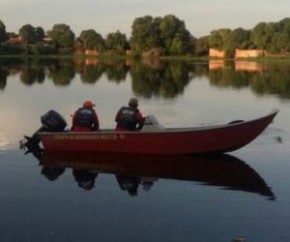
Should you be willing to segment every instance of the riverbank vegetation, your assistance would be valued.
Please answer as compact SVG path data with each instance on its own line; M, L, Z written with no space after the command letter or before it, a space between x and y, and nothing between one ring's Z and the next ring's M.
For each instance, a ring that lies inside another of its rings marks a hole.
M209 57L209 49L216 49L223 52L225 58L233 57L236 49L243 50L259 50L262 56L270 57L283 58L290 56L290 18L285 18L277 22L260 22L251 29L238 28L234 29L223 28L211 31L209 35L196 38L186 27L186 23L173 15L167 15L163 17L153 17L148 15L143 17L136 18L132 24L130 38L118 30L110 33L104 37L94 29L83 30L78 37L67 24L57 24L53 25L52 29L46 30L39 26L33 26L30 24L26 24L20 27L18 33L13 33L6 30L5 24L0 19L0 56L20 56L64 55L95 56L120 55L137 57L142 56L152 57L161 56L170 57L175 56L196 57Z

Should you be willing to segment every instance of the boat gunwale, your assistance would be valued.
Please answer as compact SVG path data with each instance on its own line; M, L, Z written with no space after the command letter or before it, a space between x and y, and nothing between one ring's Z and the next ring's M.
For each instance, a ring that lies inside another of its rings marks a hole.
M251 123L268 118L272 116L273 116L273 119L279 111L278 109L274 109L268 114L258 118L247 120L242 120L241 122L216 125L204 126L192 127L178 128L180 127L173 128L151 129L151 130L129 131L117 131L113 129L103 129L96 131L78 132L69 130L65 130L60 132L39 132L38 134L41 136L68 135L78 135L82 134L82 135L111 134L125 134L136 135L143 134L170 133L183 133L188 132L207 131L211 131L221 129L229 128L239 126L243 126L249 123Z

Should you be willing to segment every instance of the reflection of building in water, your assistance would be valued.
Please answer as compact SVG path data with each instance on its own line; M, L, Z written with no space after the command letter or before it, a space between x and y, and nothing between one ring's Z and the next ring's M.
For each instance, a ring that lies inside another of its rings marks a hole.
M85 61L85 65L88 66L95 66L99 64L100 62L98 59L94 58L86 58Z
M221 68L224 68L224 60L209 60L209 70L213 70Z
M234 70L237 71L241 71L256 72L260 72L264 70L265 70L265 66L261 63L252 61L234 61ZM209 70L223 69L225 66L224 60L209 60Z
M258 72L263 71L264 67L262 63L246 61L235 61L235 71L241 71Z

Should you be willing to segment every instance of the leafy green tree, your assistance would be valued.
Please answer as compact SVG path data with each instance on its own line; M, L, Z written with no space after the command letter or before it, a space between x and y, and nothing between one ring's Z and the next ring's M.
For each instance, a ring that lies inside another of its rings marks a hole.
M267 44L269 40L268 39L267 31L266 30L267 24L264 22L260 22L262 23L259 23L253 28L252 33L252 38L253 42L258 49L266 49Z
M195 46L194 51L195 55L200 56L204 56L208 55L209 47L209 36L205 36L198 38L195 42Z
M69 28L71 27L65 24L55 24L52 29L53 30L48 31L48 35L52 40L54 44L58 47L63 48L73 48L74 44L75 35L73 31Z
M38 42L43 41L43 40L45 36L45 32L43 28L41 27L36 27L35 30L35 35Z
M129 47L129 45L125 34L122 34L119 30L114 33L109 33L106 38L106 45L107 49L112 50L120 51L124 51L128 49Z
M132 50L138 54L149 50L154 48L158 48L162 50L165 54L174 55L179 55L186 54L193 51L193 47L194 39L186 28L184 22L179 19L173 15L167 15L162 18L159 17L154 19L151 16L147 16L140 18L135 19L132 26L132 31L131 36L130 43Z
M229 49L233 50L237 48L242 49L247 49L252 47L253 45L251 42L251 31L247 30L242 29L244 28L237 28L232 31L231 32L228 38L229 38L227 42L228 46L228 50Z
M153 48L157 48L160 47L160 32L158 24L158 18L157 21L153 19L154 18L150 16L146 16L144 17L138 18L134 20L132 27L131 37L130 42L131 49L137 54L142 54L142 52L147 51Z
M29 24L25 24L27 25L23 25L19 30L19 36L28 43L31 44L33 44L42 41L44 37L44 32L43 28L39 27L36 27L36 28Z
M193 40L194 40L190 33L185 27L185 26L184 22L180 20L176 17L173 15L166 15L165 17L161 19L159 26L160 32L160 37L162 41L162 46L164 47L165 51L166 54L179 55L185 54L193 51Z
M288 34L287 33L279 32L280 33L275 33L272 37L272 43L268 48L268 50L272 53L285 53L290 51L290 39Z
M209 44L211 48L215 48L223 50L231 50L232 47L229 44L229 37L231 34L231 30L229 29L220 29L218 30L213 30L210 35L209 42Z
M31 25L29 24L25 24L27 25L23 25L19 30L19 36L28 43L35 43L36 41L35 28Z
M0 19L0 43L1 43L7 40L6 26L4 24Z
M88 29L90 30L85 30L81 32L79 39L81 41L83 49L95 49L101 51L105 49L105 42L102 36L94 30L92 29Z

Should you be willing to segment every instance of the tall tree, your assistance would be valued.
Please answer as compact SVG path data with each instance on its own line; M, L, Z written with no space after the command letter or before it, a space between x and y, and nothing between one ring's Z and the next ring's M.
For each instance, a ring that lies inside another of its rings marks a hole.
M160 34L159 27L155 20L150 16L143 16L145 17L138 18L134 20L132 27L131 37L130 41L130 45L133 51L138 54L141 54L142 52L150 50L152 48L160 47Z
M35 43L36 41L35 29L32 25L28 24L24 25L19 29L19 35L22 39L28 43Z
M1 43L7 40L6 26L4 24L0 19L0 43Z
M81 41L83 49L95 49L101 51L105 49L105 42L102 36L94 30L92 29L88 29L90 30L85 30L81 32L79 39Z
M227 40L228 49L233 50L237 48L244 49L248 49L248 48L253 46L253 44L251 42L250 37L251 31L247 30L245 30L242 28L236 28L230 33L228 41Z
M35 31L36 38L38 42L43 40L43 39L45 36L45 32L43 28L41 27L37 27L36 26Z
M122 34L119 30L114 33L109 33L106 38L106 45L108 49L113 50L120 51L124 51L128 49L129 47L129 45L125 34Z
M162 18L159 25L160 33L160 37L162 41L162 45L165 49L165 53L175 55L180 55L188 53L193 51L193 42L194 38L191 36L190 32L186 29L184 21L182 21L175 16L173 15L166 15L166 16Z
M268 41L266 31L267 24L264 22L259 22L252 30L252 38L253 42L257 48L262 49L266 49L267 43Z
M231 34L231 30L226 28L227 29L223 29L213 30L210 35L209 41L210 47L225 50L230 50L230 46L228 41Z
M44 37L44 32L43 28L39 27L34 27L30 24L25 24L27 25L23 25L19 30L19 36L28 43L33 44L42 41Z
M132 26L132 32L131 36L130 43L132 50L138 54L153 48L157 48L162 49L165 54L176 55L185 54L193 50L193 45L194 39L186 28L184 22L179 19L173 15L167 15L162 18L159 17L154 19L150 16L147 16L140 18L135 19Z
M198 38L195 42L195 46L194 51L195 55L200 56L204 56L208 55L209 49L209 36L205 36Z
M74 44L75 35L73 31L69 28L71 27L65 24L55 24L52 29L53 30L48 31L48 35L52 40L55 45L62 48L73 48Z

